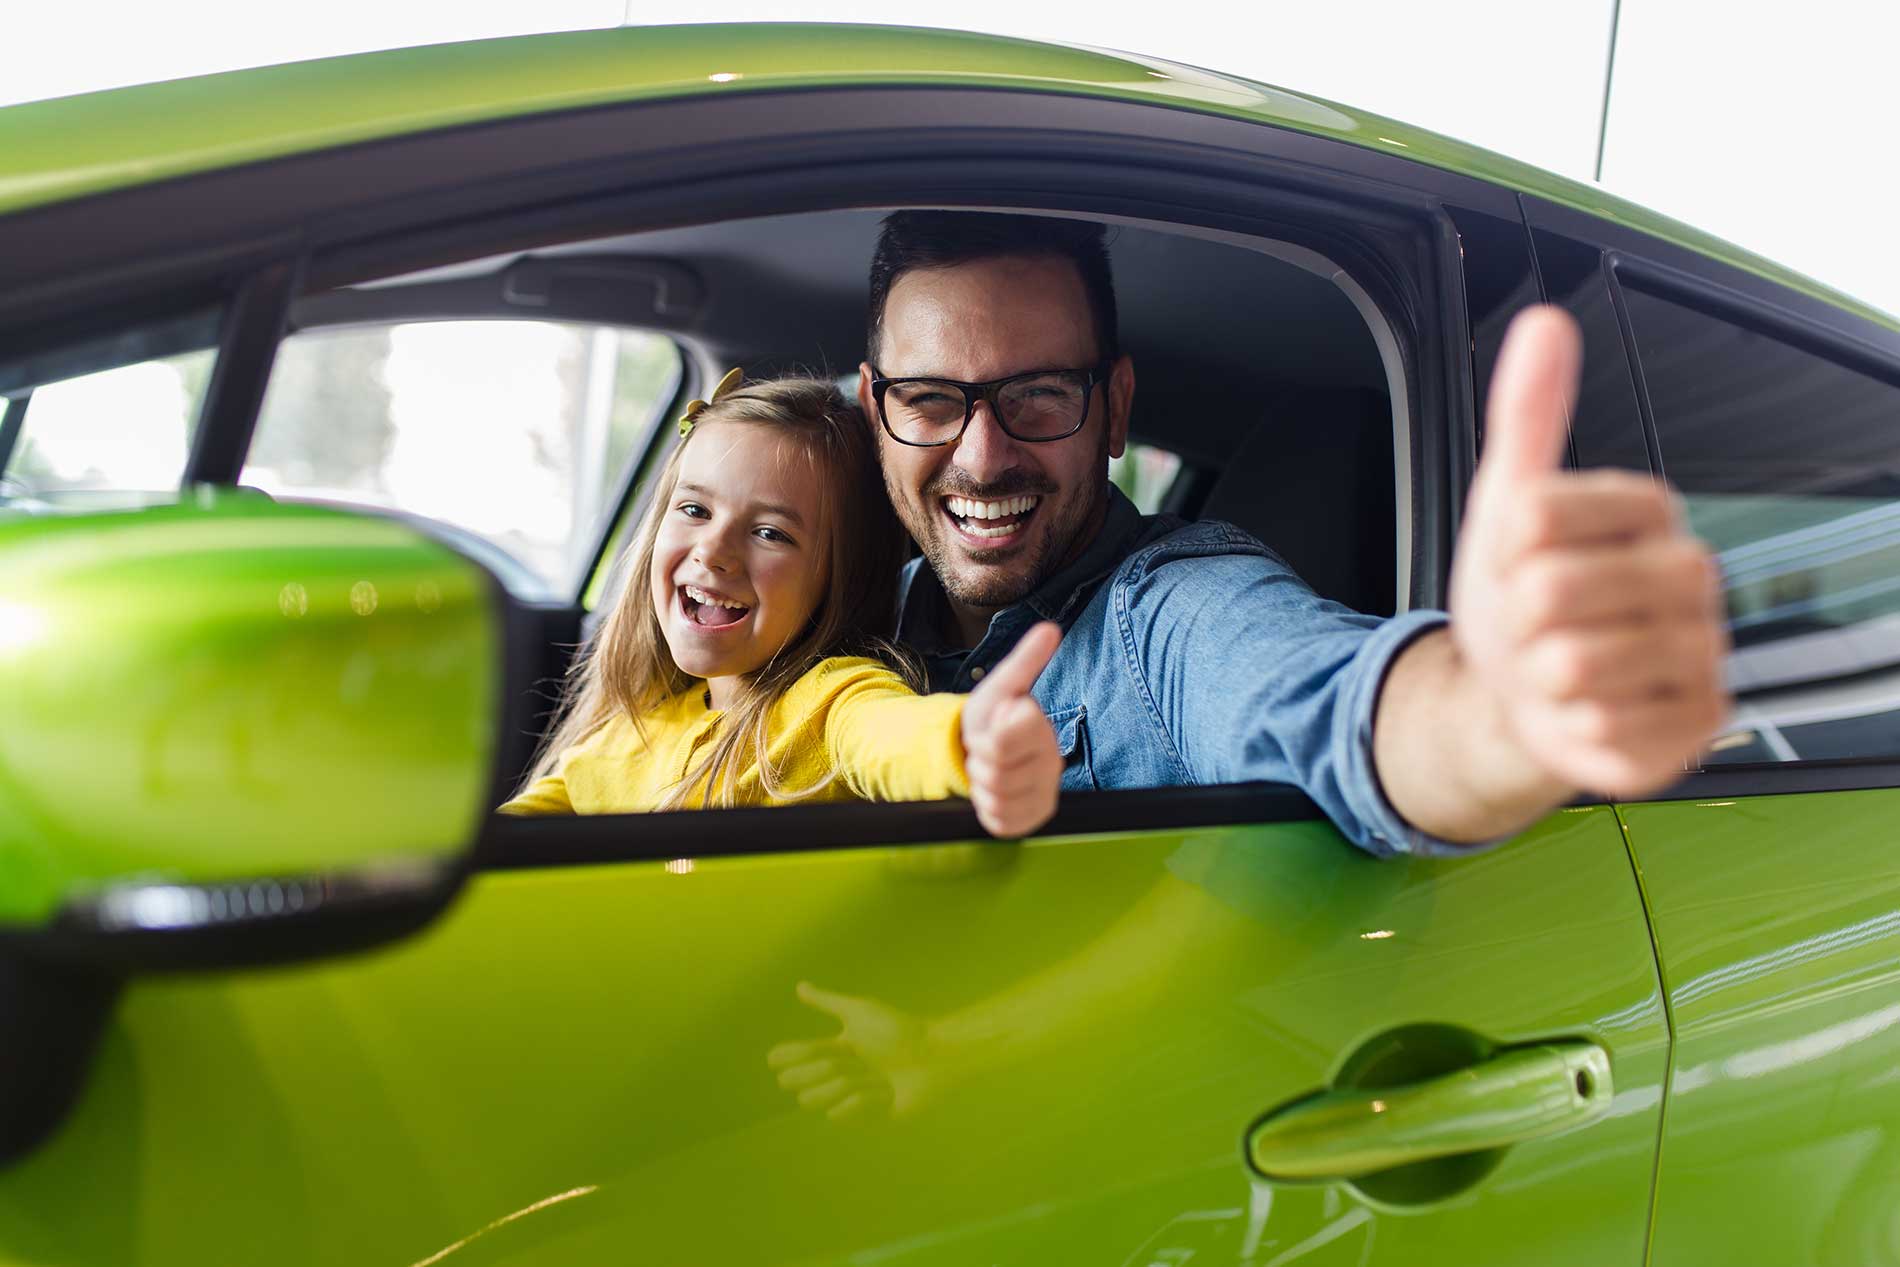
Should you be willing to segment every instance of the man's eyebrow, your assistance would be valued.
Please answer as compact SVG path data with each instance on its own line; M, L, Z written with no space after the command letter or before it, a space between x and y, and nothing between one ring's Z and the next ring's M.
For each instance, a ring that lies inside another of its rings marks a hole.
M797 509L788 505L777 503L755 503L749 509L776 515L792 522L801 527L805 526L803 518ZM715 496L714 490L689 482L681 482L676 487L676 493L689 493L701 496Z

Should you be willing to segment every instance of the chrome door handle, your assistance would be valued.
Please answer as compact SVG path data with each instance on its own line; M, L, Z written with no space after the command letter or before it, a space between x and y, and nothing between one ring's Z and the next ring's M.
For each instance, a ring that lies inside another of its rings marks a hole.
M1574 1041L1505 1050L1473 1066L1416 1083L1377 1089L1357 1088L1325 1092L1294 1103L1268 1116L1248 1134L1248 1155L1254 1167L1271 1179L1349 1179L1413 1162L1497 1148L1583 1126L1607 1112L1613 1092L1608 1054L1594 1043Z

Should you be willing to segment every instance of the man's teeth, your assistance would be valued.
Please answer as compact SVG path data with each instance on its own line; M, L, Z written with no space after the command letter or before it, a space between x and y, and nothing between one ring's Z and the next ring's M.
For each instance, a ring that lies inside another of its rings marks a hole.
M682 587L687 596L699 604L717 606L734 610L744 611L748 609L746 605L719 597L691 585L686 585Z
M996 501L979 501L953 496L946 499L946 504L951 513L959 518L970 519L993 519L1027 512L1039 502L1039 496L1025 496Z

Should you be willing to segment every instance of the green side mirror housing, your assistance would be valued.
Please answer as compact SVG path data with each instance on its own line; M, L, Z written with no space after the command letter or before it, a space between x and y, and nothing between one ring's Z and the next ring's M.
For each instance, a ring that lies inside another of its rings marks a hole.
M174 504L85 516L0 517L0 937L22 948L128 970L165 965L168 948L187 947L182 963L210 964L309 954L377 938L375 914L400 924L441 905L459 882L492 800L504 701L503 599L486 571L403 522L224 489L187 494Z

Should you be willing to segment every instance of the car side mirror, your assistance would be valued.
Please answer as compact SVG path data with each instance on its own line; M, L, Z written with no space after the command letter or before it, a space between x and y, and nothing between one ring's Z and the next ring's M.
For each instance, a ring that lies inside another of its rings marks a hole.
M227 967L315 957L383 942L426 924L458 891L489 810L502 793L497 762L506 706L504 597L487 572L400 520L276 502L258 493L225 488L121 513L38 517L0 513L0 1036L0 1164L33 1148L65 1116L124 977L158 969Z
M379 940L427 918L455 891L496 791L496 758L504 699L502 598L487 572L399 520L277 502L248 490L204 490L173 503L119 514L0 518L0 946L74 965L128 971L306 957Z

